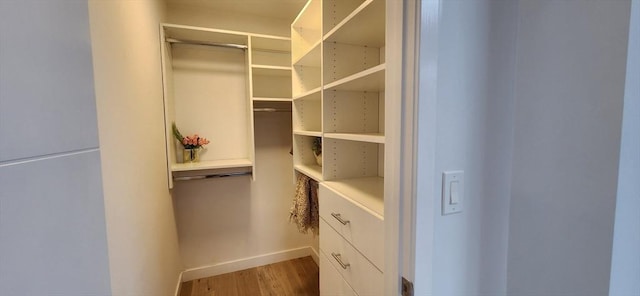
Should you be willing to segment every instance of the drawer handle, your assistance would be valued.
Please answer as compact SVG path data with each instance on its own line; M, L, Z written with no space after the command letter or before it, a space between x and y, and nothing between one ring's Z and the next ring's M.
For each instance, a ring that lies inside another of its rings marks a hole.
M345 225L349 223L351 222L348 220L346 220L342 219L341 214L331 213L332 216L342 224Z
M349 263L343 263L341 259L341 254L337 254L332 252L331 254L334 259L338 262L343 269L347 269L350 265Z

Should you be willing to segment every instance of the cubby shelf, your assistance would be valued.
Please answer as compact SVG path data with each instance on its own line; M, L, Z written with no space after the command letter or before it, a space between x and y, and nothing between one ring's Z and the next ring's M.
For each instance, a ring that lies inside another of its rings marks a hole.
M251 167L253 164L250 159L227 159L223 160L218 160L204 161L192 163L176 163L171 165L171 171L174 172L197 171L198 170L212 170L219 169L234 168Z
M381 64L338 80L329 84L324 87L325 90L333 90L356 91L372 91L376 92L383 91L385 87L385 64Z
M298 165L294 165L294 169L299 172L306 175L319 182L323 181L322 174L322 167L318 166L319 165L301 164L296 164Z
M384 215L384 177L362 177L364 178L341 179L339 180L325 181L324 184L340 193L355 202L370 210L382 219Z
M385 140L385 136L380 133L325 133L324 136L326 138L346 140L355 141L375 143L384 144Z
M383 47L385 43L385 1L381 0L368 0L363 3L330 31L325 35L324 40L328 42L336 42L357 45L379 47Z

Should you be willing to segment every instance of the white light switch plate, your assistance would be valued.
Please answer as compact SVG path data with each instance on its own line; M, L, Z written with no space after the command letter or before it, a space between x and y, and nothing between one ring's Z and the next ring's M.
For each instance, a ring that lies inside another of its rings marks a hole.
M462 212L465 198L464 197L464 171L447 171L443 172L442 181L442 215L453 214L453 213Z

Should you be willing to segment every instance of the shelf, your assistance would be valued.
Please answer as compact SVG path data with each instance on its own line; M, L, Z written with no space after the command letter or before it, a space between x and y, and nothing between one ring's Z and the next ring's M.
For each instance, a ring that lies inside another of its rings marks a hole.
M270 76L290 76L291 74L291 67L276 66L268 65L252 65L253 74L255 75Z
M255 102L290 102L293 100L290 98L285 98L267 97L254 97L253 100Z
M263 37L251 36L251 42L252 50L257 51L269 51L284 52L289 53L291 44L291 39L286 37Z
M315 44L311 46L309 50L297 59L292 62L293 65L307 66L312 67L320 67L320 63L321 61L320 57L321 53L320 46L321 42L319 41L315 43Z
M374 47L385 47L385 0L368 0L361 5L325 35L324 40L328 42L335 42Z
M321 21L321 15L322 11L321 4L321 0L309 0L305 6L293 22L291 26L292 54L292 61L297 61L310 50L319 42L322 40Z
M344 196L368 209L382 217L384 216L384 178L380 177L365 177L363 178L343 179L323 182L326 186L340 193Z
M319 182L323 182L322 175L322 167L315 165L304 164L300 164L298 165L294 165L294 169L301 173L306 175Z
M295 28L312 28L318 26L320 22L319 17L321 14L321 2L318 0L312 0L307 2L307 3L302 9L296 18L293 22L291 26Z
M361 91L366 91L379 92L385 90L385 64L381 64L333 82L325 86L325 90Z
M298 100L310 98L314 99L316 99L311 97L317 94L319 95L320 93L321 87L319 87L309 91L293 97L293 101ZM316 98L319 99L319 96Z
M378 133L325 133L324 136L326 138L346 140L365 142L384 144L385 140L385 135Z
M307 136L318 137L322 137L322 133L319 131L312 131L298 130L294 130L293 133L295 135Z
M177 163L171 165L171 172L181 172L188 171L205 170L222 169L231 168L250 167L254 164L248 159L228 159L224 160L204 161L194 163Z
M191 41L209 42L231 44L248 45L248 36L246 33L233 31L212 29L199 27L170 24L162 24L166 37Z

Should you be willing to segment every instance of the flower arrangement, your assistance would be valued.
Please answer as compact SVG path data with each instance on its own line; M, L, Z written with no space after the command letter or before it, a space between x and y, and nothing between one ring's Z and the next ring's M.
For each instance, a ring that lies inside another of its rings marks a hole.
M184 137L180 132L177 127L173 122L172 127L174 137L183 145L184 149L195 149L200 148L210 143L210 141L203 137L201 137L197 134L191 135L193 136L188 136Z
M172 131L175 138L180 142L184 149L183 152L183 162L186 163L199 162L200 158L200 149L205 145L209 144L209 140L205 138L201 137L197 134L190 136L183 136L178 129L175 123L172 123Z

